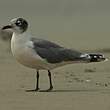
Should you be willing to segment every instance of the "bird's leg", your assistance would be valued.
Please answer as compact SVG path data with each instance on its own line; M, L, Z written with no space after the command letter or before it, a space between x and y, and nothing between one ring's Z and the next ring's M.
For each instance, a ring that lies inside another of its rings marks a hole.
M36 84L36 88L31 90L26 90L26 92L33 92L34 91L35 92L39 90L39 71L37 69L36 80L37 78Z
M35 91L38 91L39 89L39 71L37 69L36 79L37 79Z
M49 81L50 83L50 88L47 90L50 91L54 88L53 87L51 77L51 72L48 70Z

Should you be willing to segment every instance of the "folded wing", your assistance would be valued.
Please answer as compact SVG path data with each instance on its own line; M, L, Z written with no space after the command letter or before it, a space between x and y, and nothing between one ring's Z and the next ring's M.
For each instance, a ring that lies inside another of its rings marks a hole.
M75 61L80 60L83 58L79 57L83 54L74 50L68 49L67 49L56 44L52 42L45 40L37 39L33 38L32 41L34 45L34 49L38 55L44 59L45 59L50 63L59 63L65 61Z

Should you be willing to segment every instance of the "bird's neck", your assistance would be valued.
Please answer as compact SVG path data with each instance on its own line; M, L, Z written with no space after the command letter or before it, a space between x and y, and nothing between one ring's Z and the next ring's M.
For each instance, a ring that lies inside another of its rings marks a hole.
M30 35L26 33L19 34L17 33L13 33L11 41L11 45L19 44L23 45L21 44L24 44L29 41L30 37Z
M25 35L26 33L27 32L21 33L19 33L13 32L13 36L11 37L21 37Z
M14 39L18 40L19 39L23 39L21 40L25 39L25 40L30 38L30 35L26 32L18 34L20 33L17 33L13 32L12 39L14 38Z

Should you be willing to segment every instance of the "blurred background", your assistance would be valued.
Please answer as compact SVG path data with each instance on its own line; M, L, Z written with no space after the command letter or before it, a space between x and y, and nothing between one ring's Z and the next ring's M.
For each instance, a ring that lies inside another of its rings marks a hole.
M61 68L56 69L52 71L52 79L54 83L54 89L57 91L46 93L28 93L24 90L34 89L34 85L36 80L35 71L20 65L15 59L12 55L10 51L10 40L8 40L8 37L11 37L12 33L8 32L10 31L4 32L0 31L0 92L0 110L36 110L37 107L40 110L54 110L58 109L63 110L110 110L110 60L106 62L99 63L83 64L76 64L65 66ZM0 0L0 27L9 24L10 20L16 17L22 17L29 22L29 32L34 36L52 41L69 48L74 48L75 50L100 53L100 52L105 55L105 57L109 59L110 55L110 0ZM40 83L41 89L47 89L47 84L48 79L47 78L47 74L40 74ZM46 73L46 71L41 71L41 73Z
M82 50L86 50L90 49L92 50L96 49L109 48L110 42L109 44L110 34L110 1L108 0L7 0L0 0L0 25L2 26L8 23L12 19L16 17L24 17L29 22L30 26L30 30L31 34L36 35L39 37L42 37L46 39L51 40L60 44L67 47Z

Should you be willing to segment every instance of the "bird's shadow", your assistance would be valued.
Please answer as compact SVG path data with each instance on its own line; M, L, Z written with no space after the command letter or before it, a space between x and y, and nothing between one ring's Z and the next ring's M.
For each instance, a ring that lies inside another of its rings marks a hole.
M46 90L37 90L39 91L31 90L26 90L26 92L97 92L110 91L110 89L104 90L106 89L58 89L49 91L48 89Z

